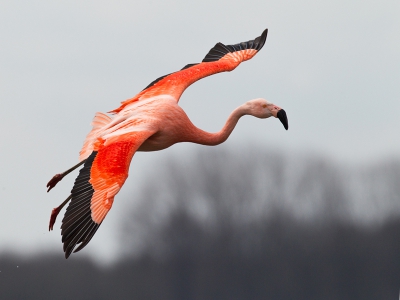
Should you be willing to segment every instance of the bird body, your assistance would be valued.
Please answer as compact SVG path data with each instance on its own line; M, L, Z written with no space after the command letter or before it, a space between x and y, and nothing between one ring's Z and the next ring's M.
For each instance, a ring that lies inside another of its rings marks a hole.
M134 153L138 151L155 151L165 149L176 143L183 142L189 142L207 145L218 145L227 139L242 116L247 114L260 118L267 118L273 116L279 118L286 128L288 127L286 113L279 107L261 98L251 100L240 106L232 112L222 130L216 133L208 133L196 127L178 104L180 98L185 89L197 80L216 73L235 69L241 62L250 59L261 49L265 42L267 34L266 29L262 35L254 40L234 45L227 46L219 43L212 48L201 63L187 65L180 71L160 77L151 83L142 91L134 97L122 102L119 107L110 112L115 115L111 117L103 113L97 113L92 123L93 128L86 138L80 153L80 163L66 172L56 175L48 184L49 190L68 173L75 168L84 163L84 167L80 171L70 195L61 205L53 210L50 222L49 229L52 229L57 215L62 207L71 200L62 222L62 240L66 257L86 246L97 230L113 204L115 195L119 192L128 176L129 168Z

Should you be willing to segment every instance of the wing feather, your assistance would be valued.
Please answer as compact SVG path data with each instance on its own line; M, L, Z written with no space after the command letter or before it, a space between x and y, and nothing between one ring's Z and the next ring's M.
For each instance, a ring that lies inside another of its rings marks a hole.
M84 248L90 241L100 226L113 204L114 197L119 191L128 176L129 165L133 156L136 151L146 139L154 133L150 131L142 131L140 132L131 132L112 138L111 142L104 141L97 151L93 151L89 156L75 181L74 186L71 191L72 199L67 209L62 222L61 231L63 247L67 259L72 252L77 252Z
M200 79L220 72L231 71L237 67L242 62L252 58L264 45L267 37L268 29L266 29L261 35L253 40L232 45L225 45L221 43L217 43L207 54L201 63L187 65L179 71L158 78L152 82L143 90L135 96L122 102L121 106L109 112L111 113L120 113L125 107L134 102L165 94L172 96L178 102L182 94L186 88L195 82Z

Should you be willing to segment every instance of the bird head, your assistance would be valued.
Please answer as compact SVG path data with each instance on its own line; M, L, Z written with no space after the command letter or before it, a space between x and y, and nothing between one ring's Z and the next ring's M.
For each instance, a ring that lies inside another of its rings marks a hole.
M252 100L251 100L247 102L247 103L249 110L249 114L250 114L258 118L267 118L273 116L279 119L283 125L286 130L288 130L288 119L286 113L283 109L276 105L264 99L260 98Z

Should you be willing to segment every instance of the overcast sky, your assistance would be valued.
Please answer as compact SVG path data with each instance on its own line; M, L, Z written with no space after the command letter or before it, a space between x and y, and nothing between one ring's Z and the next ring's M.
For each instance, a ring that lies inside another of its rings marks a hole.
M46 194L45 184L52 176L77 162L78 154L96 111L106 112L117 107L120 102L135 95L157 77L177 70L189 63L200 62L216 42L232 44L258 37L266 27L270 29L265 46L253 59L242 64L234 72L215 75L194 84L182 96L180 103L197 126L208 131L219 131L232 110L249 99L263 97L284 108L288 114L290 129L286 132L278 120L244 117L224 147L236 147L244 143L277 148L290 152L307 151L348 163L365 163L391 157L400 158L400 4L399 0L367 1L319 1L313 0L235 1L207 0L194 2L181 0L169 1L4 1L0 2L0 75L1 169L0 252L7 250L34 253L45 250L62 251L60 240L60 217L51 233L46 230L50 211L69 195L76 173L62 181L52 193ZM194 151L198 145L177 145L162 152L135 155L127 184L118 196L111 213L85 252L97 257L110 257L119 215L127 205L123 200L136 186L151 166L169 155Z

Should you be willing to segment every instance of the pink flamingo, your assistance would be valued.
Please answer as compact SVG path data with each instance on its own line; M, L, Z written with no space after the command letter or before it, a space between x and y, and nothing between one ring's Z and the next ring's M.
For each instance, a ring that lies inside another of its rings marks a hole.
M84 164L77 177L70 195L63 203L52 211L48 230L52 230L57 216L63 206L71 200L62 221L61 232L65 258L69 257L72 251L77 252L87 245L99 227L112 206L115 196L119 191L127 178L131 159L136 151L155 151L165 149L176 143L183 142L189 142L207 145L217 145L224 142L229 136L240 118L244 115L250 115L260 118L267 118L273 116L279 119L287 131L288 127L288 121L285 111L279 107L261 98L249 101L237 108L232 112L222 130L216 133L208 133L194 126L186 114L178 104L181 95L188 86L200 79L216 73L233 70L243 61L251 59L263 46L266 40L268 30L266 29L261 36L249 41L233 45L225 45L219 42L210 50L201 63L187 65L179 71L161 77L152 82L142 91L134 97L125 101L116 109L110 112L116 115L112 118L102 113L96 113L92 123L93 127L85 140L79 157L80 163L68 170L53 177L47 185L49 191L67 174L81 165Z

